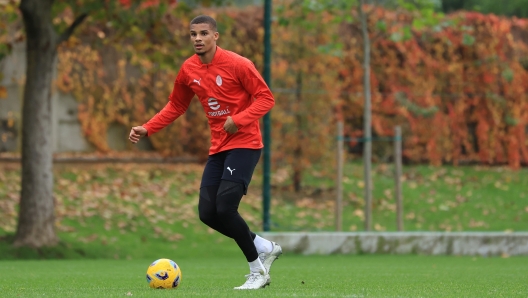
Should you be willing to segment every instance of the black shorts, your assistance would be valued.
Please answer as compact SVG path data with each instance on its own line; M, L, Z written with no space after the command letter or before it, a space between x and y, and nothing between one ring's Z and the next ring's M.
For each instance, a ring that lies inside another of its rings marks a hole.
M200 187L204 187L216 185L220 185L221 179L244 184L244 194L246 194L250 182L255 168L260 158L262 149L233 149L214 154L209 156L204 171Z

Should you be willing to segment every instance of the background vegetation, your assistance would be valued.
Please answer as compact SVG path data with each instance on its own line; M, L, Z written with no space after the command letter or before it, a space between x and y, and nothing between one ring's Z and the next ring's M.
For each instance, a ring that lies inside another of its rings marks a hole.
M395 125L403 126L404 136L406 225L406 230L454 231L458 230L515 231L525 229L527 208L522 166L528 164L528 141L525 136L528 125L528 20L472 12L455 12L445 17L430 10L418 11L395 7L378 7L369 10L367 23L372 42L372 121L375 140L391 139ZM364 42L355 10L349 9L336 16L337 6L325 10L309 5L297 6L301 1L275 0L274 5L272 86L278 103L272 114L274 138L272 145L275 195L273 221L275 230L333 230L335 123L343 119L350 152L359 152L363 130L362 56ZM58 70L54 85L60 92L73 94L79 103L79 119L85 136L101 154L111 153L106 134L112 124L128 127L143 123L164 106L179 66L192 52L188 39L187 26L193 15L204 13L217 17L221 34L220 46L237 52L249 58L262 69L262 9L256 6L236 8L195 8L170 2L121 0L107 5L111 19L91 16L78 28L80 32L59 46ZM58 227L64 240L56 250L16 250L7 245L2 247L8 257L35 257L52 254L58 257L105 256L132 257L145 252L141 248L169 243L171 248L184 238L197 240L184 242L191 249L211 232L198 223L195 212L200 166L139 167L128 165L77 169L56 167L56 181L53 193ZM206 121L196 100L184 117L148 140L156 151L168 156L206 156L209 140ZM376 143L375 208L375 231L394 230L393 167L384 164L392 159L391 143ZM1 232L7 244L15 230L21 181L19 168L7 166L0 176ZM360 193L365 186L358 164L350 163L346 171L345 227L352 232L362 225L364 202ZM8 54L12 45L25 40L16 1L9 1L2 12L0 59ZM68 28L74 19L76 6L67 1L57 1L53 23L57 29ZM260 195L253 192L241 210L254 229L260 228ZM450 167L466 163L500 166L508 164L510 168L464 168ZM442 167L413 166L413 164L450 165ZM0 97L5 96L6 89L0 86Z
M373 132L376 137L392 136L394 125L402 125L404 136L404 157L407 162L427 162L434 165L467 163L508 164L515 169L528 163L528 142L525 131L528 124L527 94L528 90L528 21L521 19L511 19L472 12L455 13L447 16L438 26L430 27L414 23L413 30L406 26L418 20L413 13L379 8L368 17L369 33L373 36L372 55ZM138 16L134 21L128 19L130 7L115 8L117 18L109 22L88 18L75 36L59 48L57 87L61 92L72 93L79 102L79 117L85 136L101 152L109 152L106 133L110 125L117 123L125 127L143 123L164 106L179 66L192 52L188 43L187 24L196 13L207 13L216 17L220 25L220 46L241 53L262 69L262 11L260 7L198 9L193 11L184 5L166 7L145 5L134 9ZM361 77L362 40L354 11L349 12L350 20L334 18L332 12L324 13L317 26L280 21L298 18L315 21L320 15L311 9L293 10L295 1L276 0L273 7L278 21L273 23L273 89L278 103L273 114L273 165L288 164L296 173L313 163L329 163L333 150L336 118L344 117L346 135L352 137L351 150L358 144L354 139L363 135L362 120L363 103ZM184 155L203 156L208 146L209 133L198 103L194 101L186 115L150 139L155 150L166 155ZM3 27L15 28L0 35L7 45L22 38L20 18L12 12ZM56 18L56 24L66 24L74 17L67 7ZM385 162L392 155L382 143L377 146L376 157Z

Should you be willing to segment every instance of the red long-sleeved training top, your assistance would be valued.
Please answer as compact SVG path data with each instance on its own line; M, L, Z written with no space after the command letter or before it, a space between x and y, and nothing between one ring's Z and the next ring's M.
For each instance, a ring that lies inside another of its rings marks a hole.
M184 114L188 107L192 98L196 95L201 103L207 116L211 134L211 146L209 150L210 155L223 151L236 148L263 149L262 137L258 120L267 113L274 105L274 98L269 88L251 61L233 52L224 50L217 46L215 56L210 64L203 64L196 53L184 62L176 78L173 90L169 97L169 101L166 106L143 126L147 129L149 136L157 132ZM229 134L222 129L227 117L231 116L239 130L233 134Z

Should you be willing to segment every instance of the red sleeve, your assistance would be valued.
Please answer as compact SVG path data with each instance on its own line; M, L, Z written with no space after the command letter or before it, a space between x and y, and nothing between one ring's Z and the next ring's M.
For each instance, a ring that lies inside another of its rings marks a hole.
M264 80L251 61L245 59L245 62L241 62L237 67L237 75L242 85L245 89L255 100L247 109L233 116L232 119L238 127L243 127L259 119L272 109L275 103L273 95Z
M195 93L185 84L186 76L182 68L175 81L173 90L169 97L169 101L162 110L151 118L148 122L143 125L147 131L147 135L149 136L159 131L174 121L186 111Z

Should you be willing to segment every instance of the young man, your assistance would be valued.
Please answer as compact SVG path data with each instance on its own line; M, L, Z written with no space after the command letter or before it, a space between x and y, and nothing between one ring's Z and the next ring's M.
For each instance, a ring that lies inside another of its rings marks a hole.
M238 212L238 207L242 197L246 194L254 169L260 157L263 146L258 120L267 113L274 105L273 95L251 61L237 54L222 49L215 44L219 36L215 19L208 16L198 16L190 22L190 36L196 53L184 62L177 76L168 104L157 114L144 125L132 128L129 136L130 142L137 143L141 137L152 135L174 121L186 111L192 99L196 94L205 111L211 131L211 146L201 182L198 208L200 220L210 227L226 236L234 239L244 254L249 264L250 274L246 275L246 283L234 289L258 289L270 284L270 268L273 262L283 251L278 244L262 238L250 231L248 226Z

